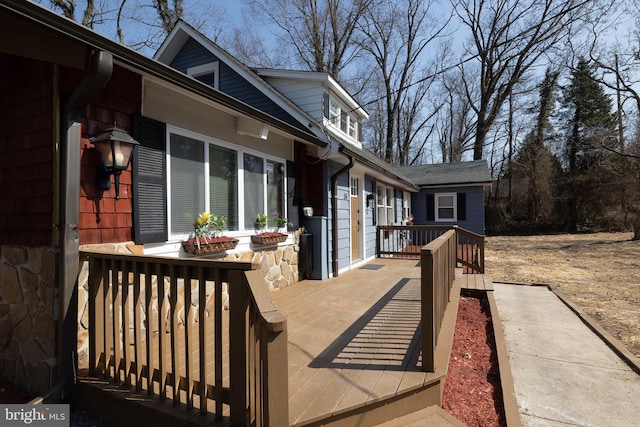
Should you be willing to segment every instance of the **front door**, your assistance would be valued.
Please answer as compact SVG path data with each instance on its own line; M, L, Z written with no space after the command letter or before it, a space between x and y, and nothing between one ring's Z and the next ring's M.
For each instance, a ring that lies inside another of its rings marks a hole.
M359 244L358 246L360 229L359 212L359 200L358 196L359 184L358 178L350 178L351 208L351 259L352 261L359 258Z

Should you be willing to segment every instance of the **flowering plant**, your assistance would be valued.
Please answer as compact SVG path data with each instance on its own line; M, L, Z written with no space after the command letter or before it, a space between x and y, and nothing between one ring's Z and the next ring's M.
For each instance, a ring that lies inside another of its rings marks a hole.
M214 215L209 212L202 212L196 219L194 223L194 227L196 236L207 236L213 234L219 235L226 228L227 224L227 220L226 216L222 215Z
M213 215L209 212L202 212L196 219L194 223L194 227L196 236L204 236L210 234L211 220Z
M292 225L287 219L287 218L282 217L279 212L274 211L273 215L273 219L275 223L278 228L282 228L288 226L292 226Z

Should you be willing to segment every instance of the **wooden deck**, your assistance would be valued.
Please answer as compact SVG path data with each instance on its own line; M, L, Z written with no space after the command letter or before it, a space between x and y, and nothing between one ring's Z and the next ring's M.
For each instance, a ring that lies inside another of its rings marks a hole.
M373 425L419 411L440 401L442 370L432 373L421 371L420 346L420 273L419 260L379 258L362 267L325 281L304 281L274 293L273 298L279 310L287 319L288 340L289 406L289 425L294 426L318 425L329 422L337 425ZM479 274L463 274L458 268L450 306L442 333L452 340L460 288L492 290L490 278ZM457 425L449 417L436 411L427 411L431 426L435 417L441 425ZM166 404L146 402L147 410L151 405L158 411L171 411L173 421L177 421L176 408L167 408ZM192 411L188 423L209 424L211 417L201 418ZM223 382L227 383L228 361L225 362ZM446 362L449 356L448 351L438 356ZM445 342L444 348L451 348Z
M420 301L419 260L375 259L365 266L325 281L305 281L273 294L279 310L287 317L289 344L289 403L290 425L308 425L330 417L338 418L379 404L390 399L396 400L418 392L429 392L429 383L437 381L440 375L421 371L419 339ZM426 404L419 402L424 396L404 408L405 413L424 408Z

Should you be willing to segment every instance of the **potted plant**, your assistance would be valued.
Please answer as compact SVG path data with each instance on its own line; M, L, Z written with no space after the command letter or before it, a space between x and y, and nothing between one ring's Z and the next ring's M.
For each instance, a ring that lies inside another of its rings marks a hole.
M268 218L267 214L257 213L255 223L258 233L251 236L251 239L254 244L265 245L275 244L283 242L287 239L288 235L277 230L291 224L288 220L280 215L278 212L274 212L273 216L273 220L277 228L272 231L267 231Z
M222 231L227 227L227 218L223 215L214 215L209 212L202 212L196 219L194 223L195 236L181 243L186 253L195 254L208 254L221 252L227 250L234 249L238 243L238 239L222 235Z
M273 219L275 223L278 230L292 225L287 219L287 218L282 217L279 212L274 212L273 215Z

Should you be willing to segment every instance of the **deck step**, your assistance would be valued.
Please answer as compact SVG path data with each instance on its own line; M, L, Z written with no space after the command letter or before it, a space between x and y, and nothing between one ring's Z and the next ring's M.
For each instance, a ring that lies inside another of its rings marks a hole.
M415 412L423 409L425 404L435 406L433 402L438 402L441 391L442 382L436 380L434 383L400 394L393 398L384 399L368 404L353 407L343 411L337 412L330 416L319 417L314 420L309 420L292 423L292 426L301 427L320 427L318 426L331 427L376 426L382 422L399 419L407 414L411 414ZM393 425L403 425L401 424L390 424Z
M448 413L438 406L435 405L377 425L376 427L421 427L425 426L436 427L463 427L466 425Z
M461 289L477 290L484 291L493 291L494 289L492 280L490 276L486 274L468 274L456 274L456 280L460 281L460 285Z

